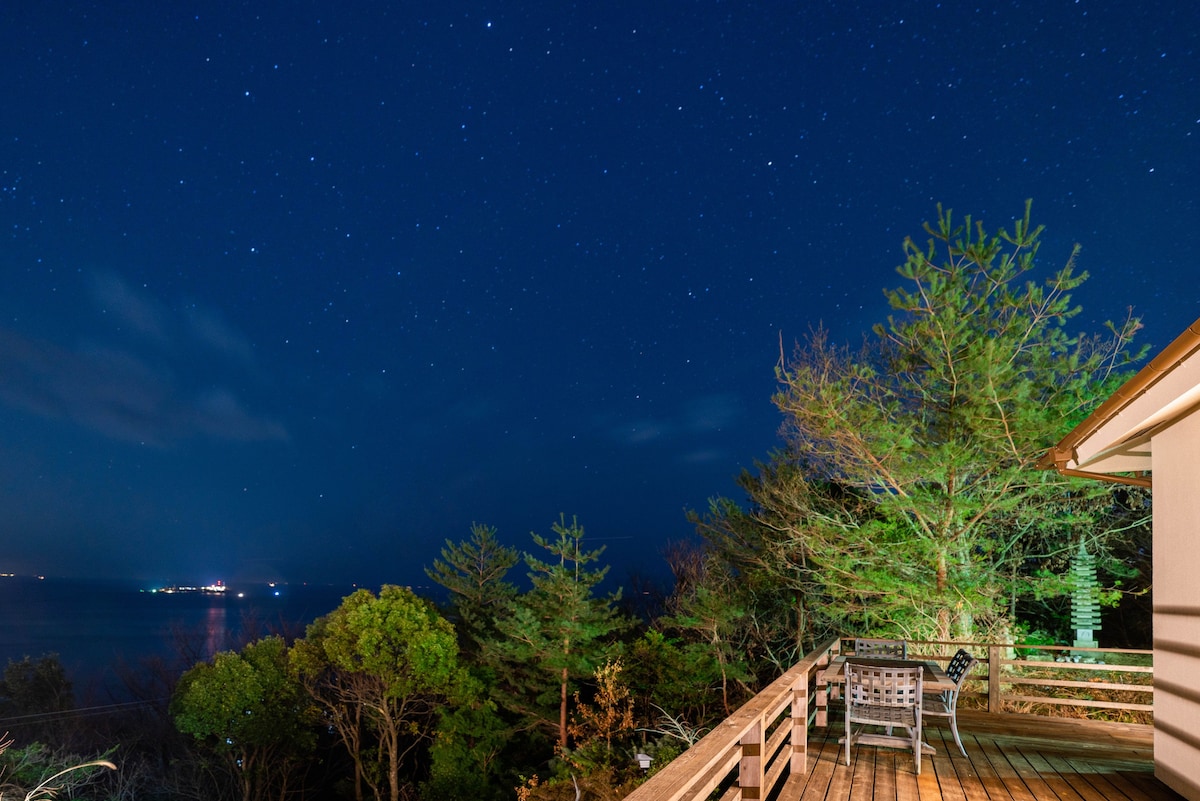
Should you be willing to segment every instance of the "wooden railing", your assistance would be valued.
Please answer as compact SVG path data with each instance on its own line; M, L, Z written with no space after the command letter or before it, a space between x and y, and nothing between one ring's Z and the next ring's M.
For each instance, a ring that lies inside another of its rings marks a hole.
M627 797L625 801L698 801L718 796L721 801L766 799L791 775L805 775L808 770L808 733L811 726L827 726L830 695L820 673L843 649L843 638L834 638L820 645ZM1058 646L909 641L911 658L945 661L961 646L975 655L984 666L975 668L962 694L990 712L1027 712L1048 705L1068 706L1078 710L1140 714L1148 719L1153 710L1152 651L1119 649L1068 649ZM1112 701L1113 693L1145 696L1140 701ZM1064 678L1078 672L1085 680ZM985 692L971 689L985 683ZM1109 698L1087 697L1099 693Z
M944 660L959 647L963 647L979 659L982 666L973 669L959 699L963 707L973 706L991 712L1011 712L1054 715L1068 713L1098 719L1122 718L1129 722L1151 722L1153 713L1153 651L1133 649L1080 648L1021 644L922 642L909 642L910 647L921 659Z
M840 637L819 646L627 797L625 801L682 801L686 799L706 799L715 790L721 790L720 801L735 801L767 798L790 773L807 774L807 732L815 711L818 672L828 664L840 645Z

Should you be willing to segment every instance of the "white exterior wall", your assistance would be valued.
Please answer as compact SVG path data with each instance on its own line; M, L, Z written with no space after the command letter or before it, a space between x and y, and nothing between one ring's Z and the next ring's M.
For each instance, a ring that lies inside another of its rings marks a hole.
M1196 469L1200 452L1200 412L1194 411L1152 439L1153 508L1154 680L1154 752L1157 777L1189 800L1200 801L1200 478Z

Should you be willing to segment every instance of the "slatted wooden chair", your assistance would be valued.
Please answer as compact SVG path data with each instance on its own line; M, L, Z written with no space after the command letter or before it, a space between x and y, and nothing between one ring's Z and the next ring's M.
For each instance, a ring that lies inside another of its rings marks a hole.
M952 658L946 669L946 674L955 684L955 689L923 695L923 715L948 718L954 740L964 757L967 754L961 741L957 726L956 708L960 689L967 673L977 664L978 660L963 649L960 648Z
M867 656L874 656L893 659L907 659L907 642L902 640L857 638L854 643L854 655L858 657Z
M921 775L922 729L923 668L919 666L897 667L855 663L850 659L846 664L846 704L844 752L846 766L850 764L850 748L856 744L885 746L911 749L914 755L915 773ZM866 726L883 726L890 732L893 727L904 727L908 736L874 733L865 731Z

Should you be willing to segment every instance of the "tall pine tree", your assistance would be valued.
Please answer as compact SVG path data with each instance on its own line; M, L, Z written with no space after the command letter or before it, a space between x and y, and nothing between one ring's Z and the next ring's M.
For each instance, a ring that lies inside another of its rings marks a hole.
M496 623L498 638L491 643L492 660L501 669L499 702L521 715L529 726L551 734L561 750L568 746L568 705L577 681L590 677L611 651L614 635L630 625L617 611L618 592L603 598L595 595L609 568L594 567L604 549L585 550L583 546L584 530L574 518L569 526L562 517L553 527L554 539L532 534L535 544L550 554L544 561L528 554L524 556L532 589L514 599Z
M478 654L484 642L496 638L495 620L517 595L517 588L505 577L520 559L517 549L504 546L499 542L495 527L476 523L471 525L471 536L469 540L455 544L448 540L441 552L442 559L435 561L432 569L426 569L426 575L451 592L452 610L467 647L472 655Z
M1086 278L1070 261L1041 284L1031 279L1043 229L1031 227L1029 204L1010 229L991 234L969 217L960 225L941 206L925 247L906 239L901 287L885 293L894 312L857 351L831 343L823 330L812 334L779 369L780 390L773 400L783 414L785 446L755 475L742 476L752 504L748 510L717 502L700 526L720 548L749 545L750 568L770 573L783 589L795 590L812 633L886 631L911 638L951 639L1003 634L1019 597L1064 590L1066 584L1053 578L1081 537L1091 537L1102 552L1103 517L1110 505L1109 490L1034 469L1038 456L1105 394L1102 387L1121 381L1138 321L1131 319L1101 335L1073 335L1067 326L1079 311L1069 296Z

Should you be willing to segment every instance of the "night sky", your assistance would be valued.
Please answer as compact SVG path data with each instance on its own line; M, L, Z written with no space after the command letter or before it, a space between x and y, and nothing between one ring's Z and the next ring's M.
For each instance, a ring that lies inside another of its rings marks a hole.
M1146 320L1141 340L1160 349L1200 315L1200 6L1189 2L661 2L215 3L5 2L0 18L0 544L0 571L76 576L95 573L155 582L274 580L428 584L423 573L447 539L466 539L473 520L496 526L503 542L525 549L561 515L576 515L621 582L632 572L665 573L662 545L690 535L684 512L719 494L740 497L733 477L779 444L773 368L781 352L819 323L851 344L889 312L881 290L900 284L901 243L943 204L997 228L1021 214L1026 197L1046 230L1040 279L1082 243L1079 328L1093 332L1131 307Z

